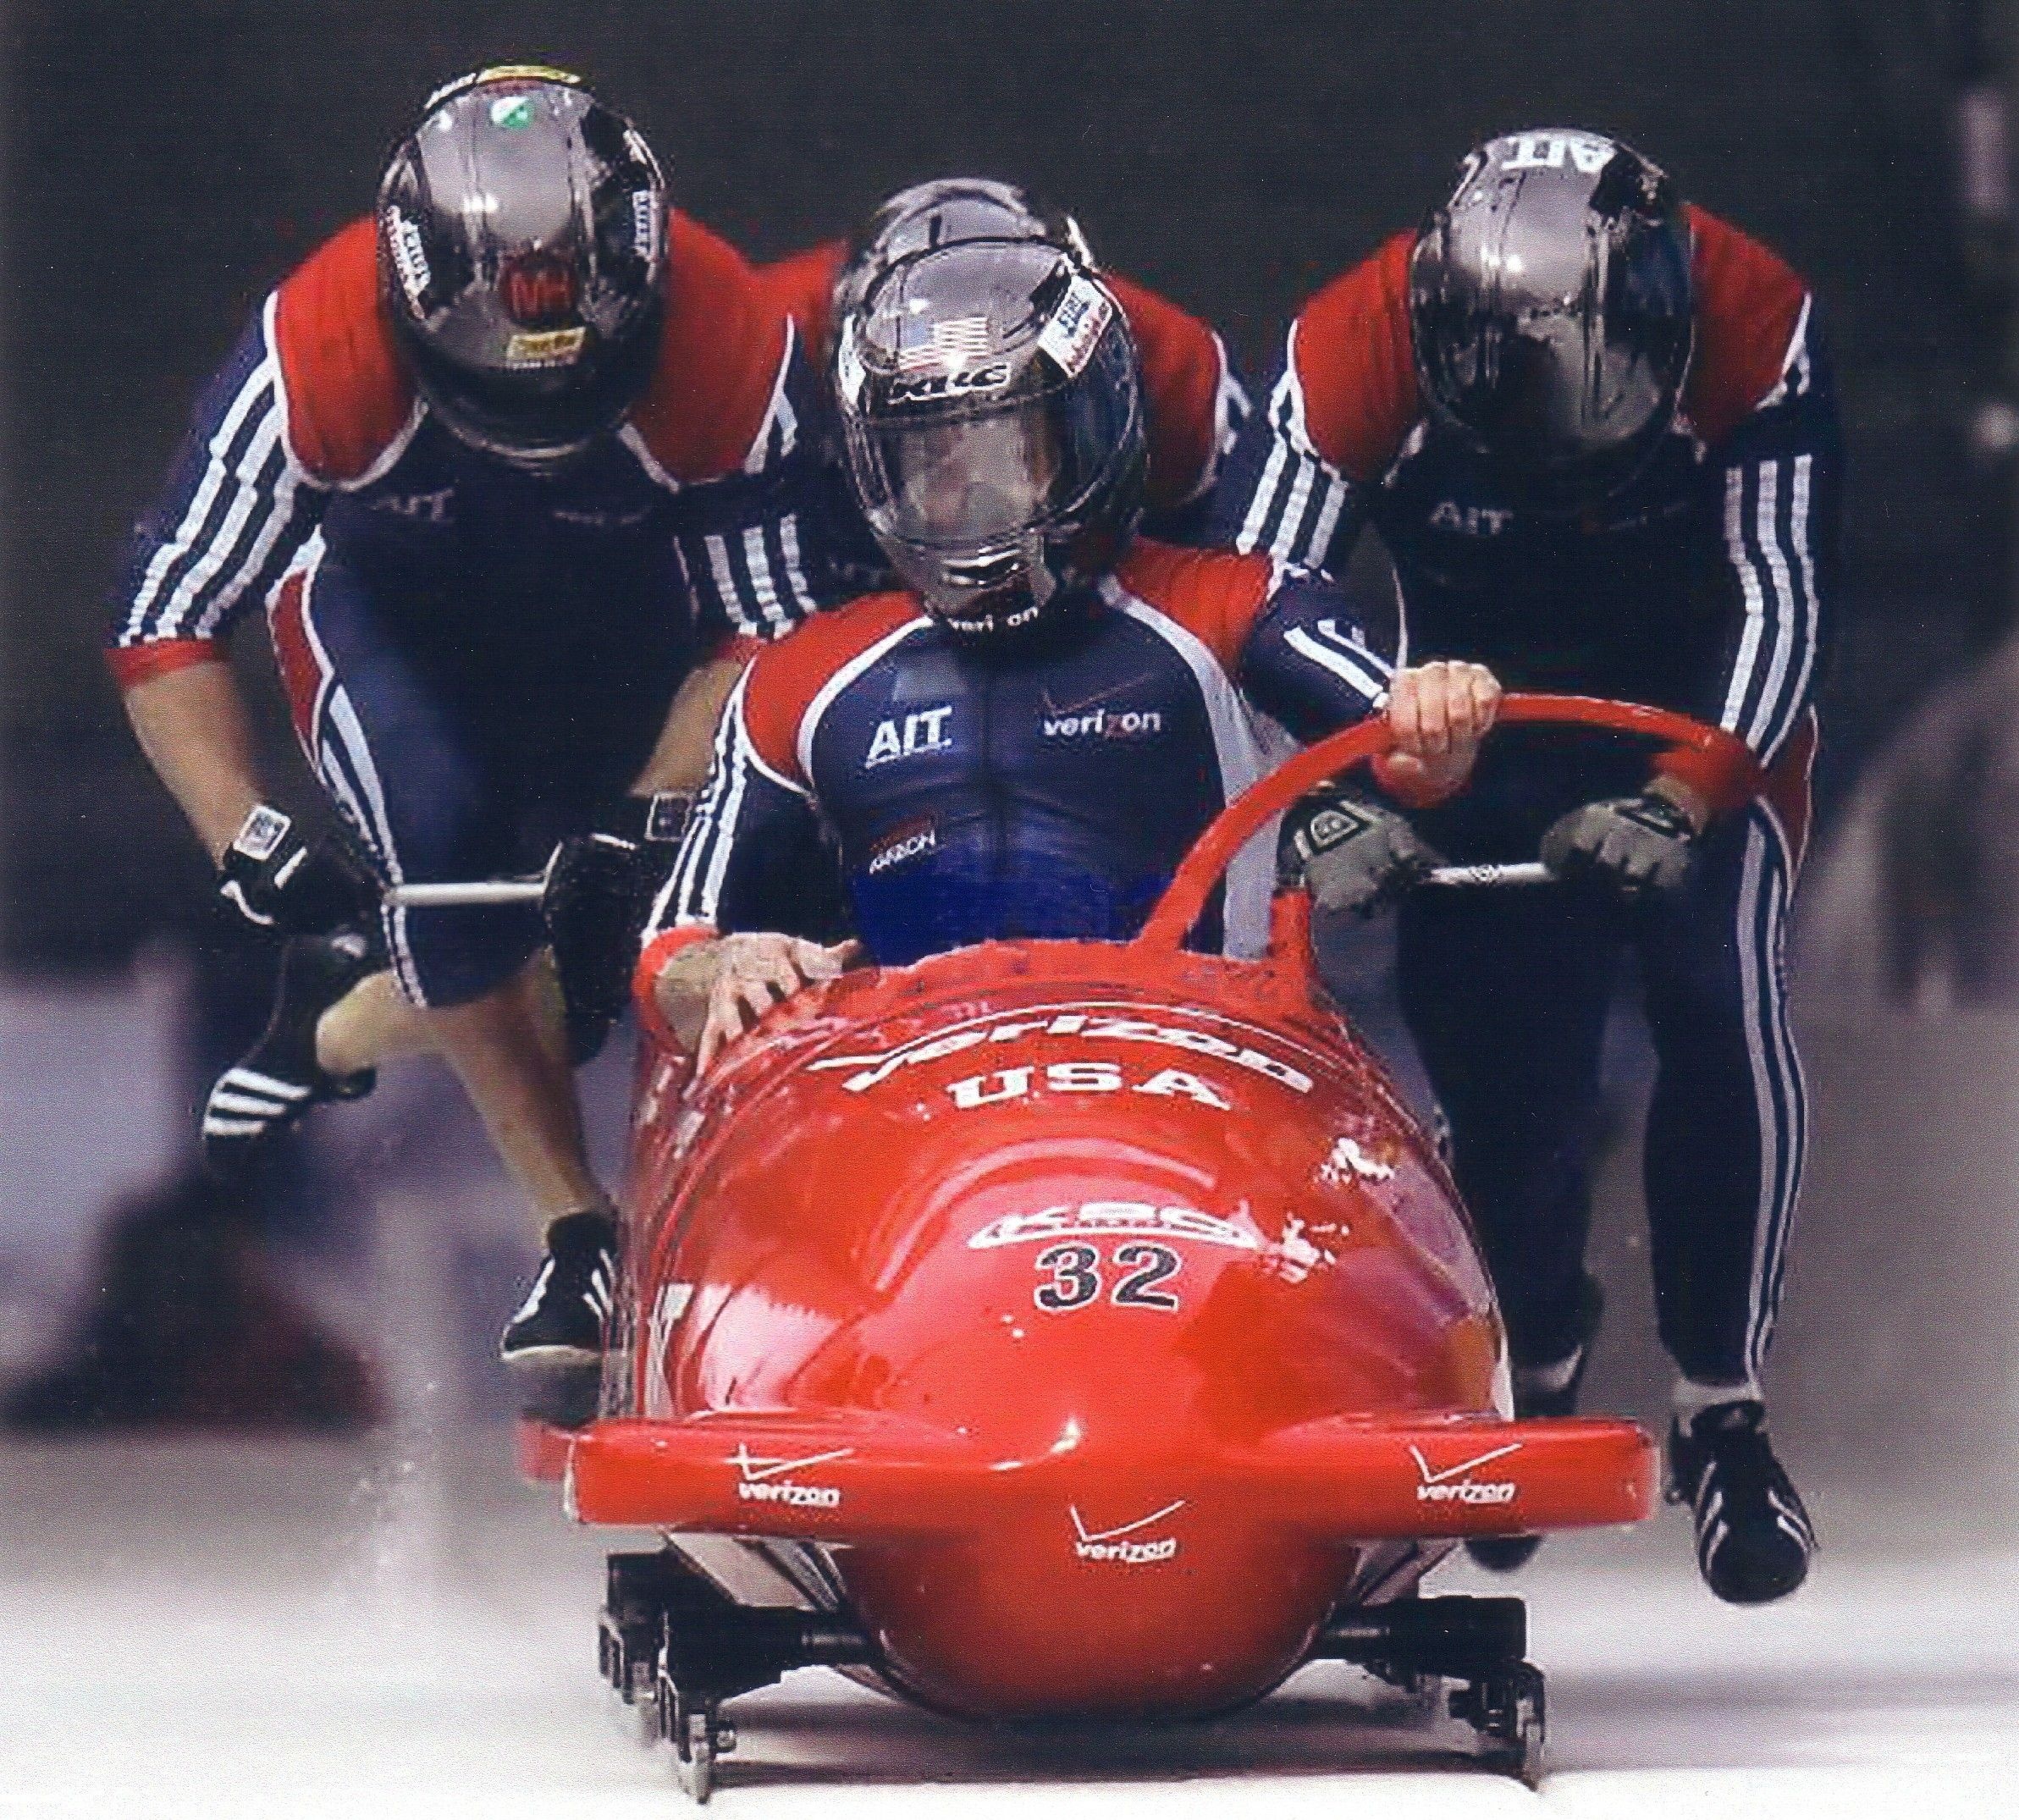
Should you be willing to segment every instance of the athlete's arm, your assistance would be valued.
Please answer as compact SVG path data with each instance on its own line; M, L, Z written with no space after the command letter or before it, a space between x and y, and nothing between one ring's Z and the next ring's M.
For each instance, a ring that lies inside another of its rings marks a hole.
M238 620L265 598L319 521L328 490L296 458L288 431L275 338L276 299L269 298L198 401L161 501L136 529L108 654L139 743L212 860L226 872L225 895L253 921L295 929L324 927L369 907L371 886L339 853L309 841L285 814L263 808L248 720L223 648Z
M815 805L792 756L779 751L767 758L752 736L748 693L764 680L753 670L735 685L715 732L714 762L672 864L654 896L635 985L646 1018L685 1045L703 1043L707 1059L753 1015L808 979L838 970L843 952L789 933L805 891L804 867L808 854L822 852Z
M1701 707L1704 717L1744 739L1764 765L1771 765L1807 714L1820 684L1834 630L1841 515L1841 439L1837 412L1820 349L1808 330L1779 387L1711 451L1717 486L1729 615L1723 654Z
M262 797L247 714L229 666L210 659L188 663L130 685L123 694L126 713L145 756L182 810L212 862L221 863L232 840Z
M1301 742L1308 744L1376 710L1384 711L1395 733L1396 748L1376 767L1382 787L1406 804L1420 806L1452 794L1468 777L1481 742L1497 716L1502 690L1491 672L1477 664L1438 660L1396 671L1367 645L1341 591L1321 577L1293 573L1284 576L1247 637L1238 678L1248 698Z

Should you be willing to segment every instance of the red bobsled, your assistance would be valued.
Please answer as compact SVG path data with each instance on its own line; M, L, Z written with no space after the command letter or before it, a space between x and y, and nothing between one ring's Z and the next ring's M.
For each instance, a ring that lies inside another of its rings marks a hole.
M602 1641L605 1672L677 1750L690 1790L705 1797L716 1755L733 1740L721 1702L802 1663L841 1665L933 1708L985 1719L1208 1714L1255 1700L1314 1656L1344 1657L1409 1685L1443 1677L1492 1751L1532 1779L1542 1745L1542 1679L1526 1662L1520 1601L1418 1597L1417 1583L1457 1539L1639 1520L1656 1492L1653 1444L1625 1420L1511 1420L1503 1334L1475 1238L1448 1175L1389 1082L1314 980L1304 896L1279 896L1272 956L1244 963L1181 947L1227 862L1271 817L1314 783L1385 748L1386 724L1369 723L1303 753L1225 812L1200 842L1136 940L986 944L893 970L856 972L781 1007L695 1087L684 1057L654 1048L643 1059L634 1133L628 1293L599 1420L534 1437L581 1521L659 1530L665 1551L612 1557ZM1734 802L1757 784L1749 756L1729 736L1654 710L1559 698L1512 698L1503 720L1572 720L1687 745L1722 767ZM753 1604L738 1558L769 1575L770 1602Z

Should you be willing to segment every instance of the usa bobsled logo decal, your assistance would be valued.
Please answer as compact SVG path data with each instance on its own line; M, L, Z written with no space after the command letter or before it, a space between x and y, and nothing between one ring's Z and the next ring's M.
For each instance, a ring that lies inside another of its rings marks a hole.
M1178 1553L1179 1541L1174 1535L1147 1539L1140 1533L1165 1521L1185 1508L1186 1500L1179 1499L1134 1521L1104 1530L1090 1530L1076 1506L1067 1505L1074 1535L1074 1553L1079 1559L1128 1565L1156 1564L1171 1560Z
M984 1021L959 1025L879 1053L828 1056L808 1062L809 1073L856 1069L841 1084L851 1094L868 1091L907 1067L949 1057L984 1044L1007 1043L1040 1037L1142 1043L1174 1048L1221 1060L1302 1095L1313 1091L1312 1077L1289 1063L1246 1044L1185 1024L1095 1014L1084 1010L1040 1006L1029 1016L997 1022Z
M855 1450L850 1447L796 1459L767 1459L753 1456L742 1442L727 1462L738 1469L737 1496L745 1501L779 1504L798 1508L834 1508L841 1505L843 1495L839 1486L795 1483L786 1475L850 1458Z
M1178 1240L1194 1240L1244 1250L1260 1250L1260 1238L1225 1220L1192 1208L1123 1201L1097 1201L1004 1215L977 1231L967 1240L969 1249L987 1249L1064 1237L1145 1235Z
M1433 1470L1420 1448L1412 1445L1409 1449L1421 1480L1416 1490L1417 1502L1434 1503L1453 1503L1476 1506L1512 1503L1518 1493L1518 1486L1511 1480L1476 1481L1468 1475L1478 1469L1521 1451L1522 1442L1511 1442L1447 1468Z

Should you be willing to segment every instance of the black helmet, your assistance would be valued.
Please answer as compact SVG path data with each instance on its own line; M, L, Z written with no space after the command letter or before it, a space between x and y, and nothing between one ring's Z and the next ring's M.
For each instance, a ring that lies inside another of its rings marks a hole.
M1139 516L1145 455L1144 411L1136 351L1122 310L1107 288L1070 256L1040 241L983 240L915 254L885 273L858 310L838 325L836 385L851 478L859 505L893 565L941 621L961 635L988 640L1024 632L1075 609L1087 584L1112 567Z
M878 278L900 260L936 247L977 240L1042 242L1059 248L1090 272L1097 268L1077 219L1036 199L1018 185L988 178L957 177L930 180L907 187L887 198L855 232L836 279L831 320L839 324L858 307Z
M1545 508L1571 509L1616 490L1636 473L1672 422L1691 355L1693 317L1689 226L1674 186L1661 170L1625 145L1577 130L1551 128L1495 138L1467 156L1450 198L1430 215L1415 243L1410 266L1409 301L1416 369L1432 419L1486 453L1516 494Z
M396 150L379 190L377 212L381 286L395 331L430 407L462 441L524 466L543 467L565 460L617 423L649 379L656 350L666 253L665 183L658 163L637 130L563 71L505 65L466 76L435 92L418 127Z

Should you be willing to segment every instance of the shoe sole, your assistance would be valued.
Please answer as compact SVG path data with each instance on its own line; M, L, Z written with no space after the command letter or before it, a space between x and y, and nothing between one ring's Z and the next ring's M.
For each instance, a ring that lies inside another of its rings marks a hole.
M548 1369L600 1365L605 1354L598 1349L567 1345L544 1345L523 1348L499 1354L502 1363L510 1369Z

